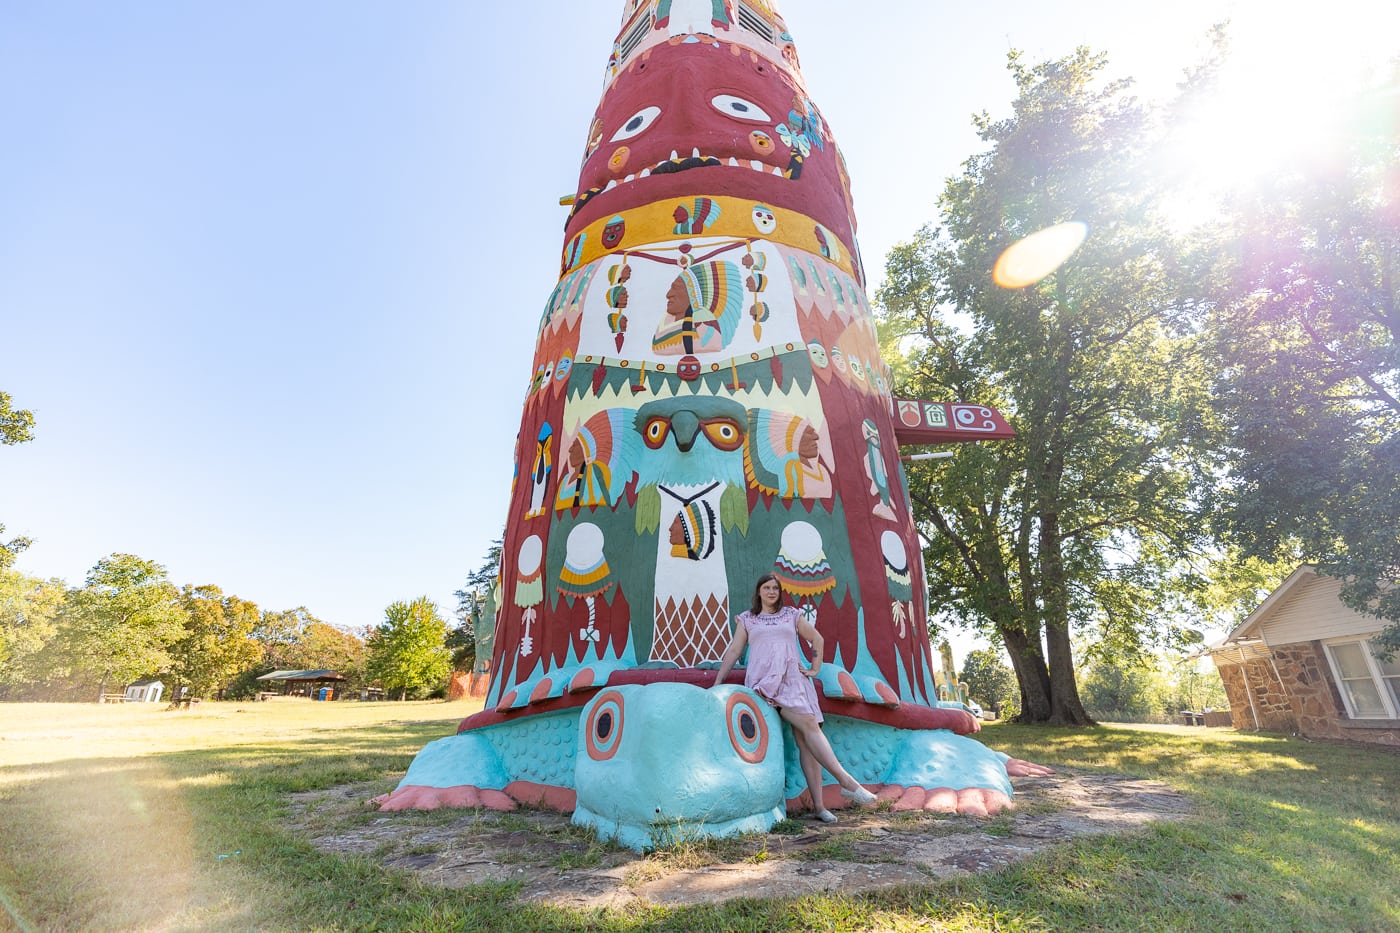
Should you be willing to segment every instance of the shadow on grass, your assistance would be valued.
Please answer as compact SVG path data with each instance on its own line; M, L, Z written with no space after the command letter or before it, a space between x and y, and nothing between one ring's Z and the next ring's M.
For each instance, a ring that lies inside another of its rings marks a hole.
M455 889L427 887L412 872L386 867L370 856L324 853L287 825L288 795L352 784L379 792L391 789L424 743L455 730L454 722L380 724L325 733L124 758L73 760L0 770L0 848L12 854L59 836L76 840L21 869L9 854L0 857L0 889L35 929L179 926L209 929L702 930L916 929L931 923L957 929L1400 929L1400 825L1393 806L1393 788L1400 785L1400 757L1276 737L1195 735L1110 729L1081 731L1002 726L987 730L988 743L1018 756L1059 766L1120 772L1165 781L1189 793L1203 806L1200 818L1117 837L1082 838L998 874L856 896L814 896L791 900L738 900L715 906L584 911L518 902L519 885L494 883ZM113 833L125 833L132 854L148 841L155 856L124 875L103 868L64 821L96 805L121 816L95 845L110 846ZM160 872L175 879L157 898L143 888ZM154 906L142 913L122 903L143 898Z

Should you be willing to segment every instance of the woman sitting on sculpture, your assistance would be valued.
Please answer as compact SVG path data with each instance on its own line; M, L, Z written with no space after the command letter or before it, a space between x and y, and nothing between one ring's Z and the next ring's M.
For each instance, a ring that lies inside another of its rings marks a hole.
M791 726L816 817L826 823L836 822L836 818L824 805L822 790L822 768L837 778L841 796L861 806L873 803L877 798L844 769L820 727L822 717L813 680L822 668L823 637L795 606L781 606L781 586L776 576L770 573L759 577L749 610L739 615L729 647L724 653L713 684L721 685L747 646L749 651L744 684L769 702ZM803 667L795 638L799 636L810 644L814 656L810 667Z

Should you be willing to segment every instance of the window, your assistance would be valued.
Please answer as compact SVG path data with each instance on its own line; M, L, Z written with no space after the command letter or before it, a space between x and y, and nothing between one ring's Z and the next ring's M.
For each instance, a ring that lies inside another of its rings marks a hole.
M742 28L761 36L772 44L775 40L773 28L761 17L741 3L738 7L737 21Z
M1376 718L1387 719L1400 719L1400 656L1389 662L1382 661L1372 649L1368 641L1348 641L1325 645L1332 669L1351 718L1362 719Z
M619 64L627 59L642 41L651 28L653 20L652 13L648 10L645 15L639 18L619 41Z

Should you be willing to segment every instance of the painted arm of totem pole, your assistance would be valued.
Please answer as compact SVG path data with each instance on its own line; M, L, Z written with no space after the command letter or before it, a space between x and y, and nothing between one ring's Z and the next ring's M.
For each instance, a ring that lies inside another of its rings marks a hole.
M903 399L895 399L894 404L894 420L896 439L901 446L1009 439L1016 433L997 410L983 405Z

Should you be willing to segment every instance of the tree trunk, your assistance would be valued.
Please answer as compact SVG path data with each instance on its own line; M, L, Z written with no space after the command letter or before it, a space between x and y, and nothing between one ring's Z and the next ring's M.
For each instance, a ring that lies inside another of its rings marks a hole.
M1051 681L1037 639L1031 637L1019 628L999 624L998 630L1008 651L1019 686L1021 701L1020 711L1013 721L1023 723L1040 723L1048 720L1052 712Z
M1062 559L1059 514L1055 511L1045 511L1040 516L1040 538L1038 551L1040 560L1042 605L1049 670L1050 711L1044 722L1056 725L1080 726L1093 724L1084 709L1078 695L1069 632L1068 596Z

